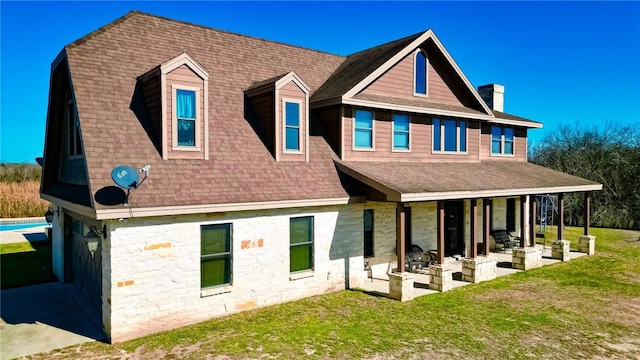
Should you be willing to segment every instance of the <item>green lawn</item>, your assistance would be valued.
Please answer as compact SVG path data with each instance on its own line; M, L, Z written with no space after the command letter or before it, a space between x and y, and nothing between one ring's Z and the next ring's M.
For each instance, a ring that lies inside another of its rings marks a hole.
M520 359L538 358L553 359L624 359L640 357L640 251L639 232L601 229L593 229L592 234L597 235L595 255L498 278L493 281L462 287L445 293L425 296L403 303L354 291L344 291L236 314L118 344L90 343L35 356L37 360L53 357L59 359L156 358L189 359L242 359L275 358L286 359L309 358L353 359L362 358L387 359L486 359L497 358ZM581 229L568 228L564 239L577 239ZM553 233L547 233L547 242L554 238Z
M47 241L36 241L7 244L0 244L0 284L2 289L42 283L56 280L51 270L51 244Z

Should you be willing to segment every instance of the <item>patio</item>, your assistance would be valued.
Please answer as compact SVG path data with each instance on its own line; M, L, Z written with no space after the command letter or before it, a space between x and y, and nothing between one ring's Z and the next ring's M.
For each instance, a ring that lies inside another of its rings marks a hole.
M362 284L361 289L367 292L389 297L389 279L388 275L377 275L372 278L369 278ZM440 292L429 288L430 279L429 270L425 268L414 273L414 283L413 296L416 297L438 293ZM512 268L512 251L504 252L491 252L490 256L496 258L497 262L497 276L504 276L523 271ZM449 265L453 270L453 289L472 284L461 280L462 268L462 258L457 259L453 258L445 258L445 264ZM551 257L551 247L537 244L536 249L542 249L542 266L551 265L562 261ZM571 250L569 259L571 260L588 255L585 253L579 252L575 250Z

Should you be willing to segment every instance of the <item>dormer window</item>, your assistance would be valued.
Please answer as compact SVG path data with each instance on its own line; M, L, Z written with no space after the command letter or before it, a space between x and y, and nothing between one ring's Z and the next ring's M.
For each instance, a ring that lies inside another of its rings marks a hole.
M285 146L284 151L291 152L300 152L301 135L300 126L301 112L300 114L301 106L300 101L284 100L284 120L285 118L284 135L285 139L284 144Z
M196 91L176 88L174 98L176 103L175 107L176 111L175 126L176 130L175 132L176 142L178 146L196 147L196 124L197 120Z
M427 96L427 59L426 55L422 50L418 50L415 54L414 69L414 95L418 95Z
M82 149L80 132L78 123L75 111L75 105L72 99L67 104L68 133L68 154L70 158L78 157L82 156Z

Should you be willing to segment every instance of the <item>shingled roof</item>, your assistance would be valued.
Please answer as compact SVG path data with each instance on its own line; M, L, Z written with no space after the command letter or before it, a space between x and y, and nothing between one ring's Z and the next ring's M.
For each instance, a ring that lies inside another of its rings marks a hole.
M292 200L349 198L333 163L334 152L319 133L310 135L310 163L277 163L245 117L244 90L264 81L295 70L313 92L344 62L344 57L166 19L138 12L133 12L65 47L73 85L84 146L91 194L113 185L110 172L116 165L129 164L135 167L151 166L151 176L130 198L132 209L157 207ZM151 69L184 52L196 59L210 73L209 86L210 160L163 160L140 121L131 109L137 78ZM112 208L95 202L96 209Z

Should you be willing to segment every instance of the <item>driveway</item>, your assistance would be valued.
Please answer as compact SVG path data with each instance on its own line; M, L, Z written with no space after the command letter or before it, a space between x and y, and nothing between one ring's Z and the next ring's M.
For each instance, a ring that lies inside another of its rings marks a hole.
M69 295L65 289L64 285L58 282L49 283L4 290L0 291L0 359L9 359L52 350L78 344L103 339L103 334Z

